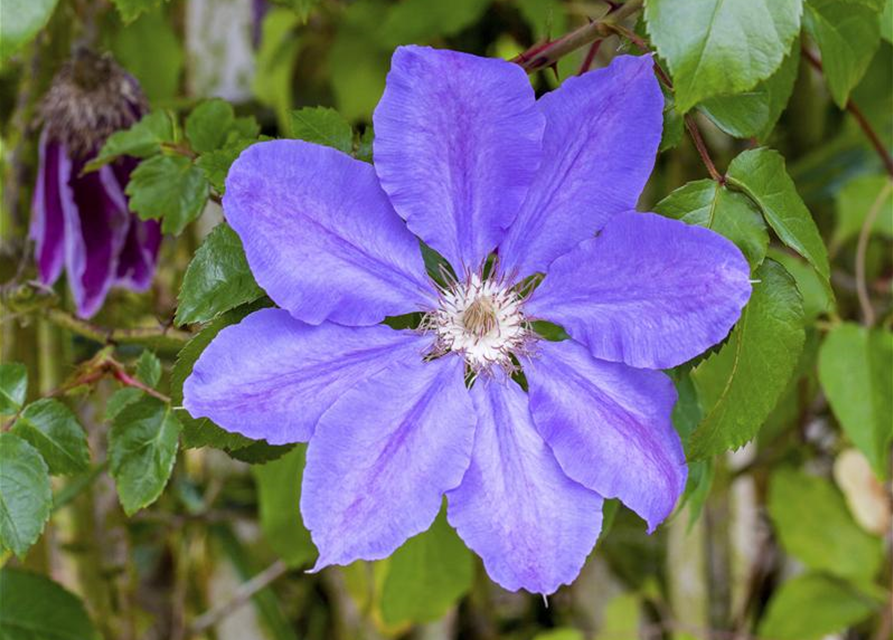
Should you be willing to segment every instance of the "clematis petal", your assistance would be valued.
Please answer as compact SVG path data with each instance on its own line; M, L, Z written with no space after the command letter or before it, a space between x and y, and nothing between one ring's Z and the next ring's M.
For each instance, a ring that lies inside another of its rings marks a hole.
M650 532L670 514L685 485L687 469L680 440L669 419L677 396L671 380L662 372L630 368L623 364L594 359L583 346L570 340L562 342L540 342L540 354L525 365L529 386L530 409L539 432L552 449L559 463L568 476L603 496L620 499L646 521Z
M354 328L328 323L310 325L295 319L282 309L263 309L249 315L241 323L223 329L200 356L183 388L184 406L194 418L206 417L225 429L256 439L265 439L273 445L309 440L320 417L338 398L367 377L399 360L414 359L420 361L429 342L420 337L381 326Z
M117 271L114 284L138 291L148 290L153 277L162 237L160 222L156 220L141 220L132 213L129 228L119 258ZM135 159L125 157L112 165L118 188L118 196L126 203L124 189L132 172L138 164Z
M308 448L301 497L301 513L320 554L315 570L331 564L344 565L358 559L374 560L386 557L410 537L428 529L440 510L444 492L458 486L468 465L472 449L476 419L464 381L464 364L460 357L447 356L431 362L407 360L378 373L344 394L321 418Z
M78 315L87 318L95 314L101 306L115 278L120 252L129 228L130 217L118 183L111 167L105 166L94 172L80 175L84 163L80 161L72 163L68 185L73 198L62 197L65 234L65 262L69 286L74 298ZM60 171L60 189L66 189L61 183L67 177Z
M354 326L378 324L385 316L402 314L433 304L419 244L396 214L378 183L373 167L333 149L296 140L260 142L246 149L230 168L223 203L226 218L242 240L250 268L258 282L278 305L286 309L296 318L314 325L327 320Z
M529 313L560 324L575 339L587 345L595 357L645 368L669 368L685 362L725 338L750 296L749 266L741 252L732 242L709 230L651 214L623 213L611 220L596 238L586 240L552 263L544 281L532 296L526 308Z
M471 463L459 487L448 493L448 518L466 544L481 557L491 578L511 592L522 588L528 591L549 594L575 579L598 538L601 527L602 497L566 476L534 425L528 405L528 397L515 382L480 378L471 390L478 420Z
M522 276L545 271L551 261L597 231L615 214L633 209L652 170L661 136L663 97L653 70L651 57L619 56L607 67L565 80L561 87L542 97L538 103L546 118L542 163L517 217L500 247L501 264L506 272L515 270Z
M527 76L520 67L510 62L418 46L403 46L395 51L385 91L373 117L375 131L374 152L375 168L395 208L413 232L448 259L457 271L477 268L490 251L494 250L515 217L539 164L544 120L536 107L535 96Z
M45 131L41 136L39 144L39 163L37 179L32 201L32 216L30 230L30 237L35 243L35 255L41 282L48 285L54 283L62 272L64 257L64 226L62 198L72 198L68 182L71 171L71 164L62 145L56 142L50 141Z

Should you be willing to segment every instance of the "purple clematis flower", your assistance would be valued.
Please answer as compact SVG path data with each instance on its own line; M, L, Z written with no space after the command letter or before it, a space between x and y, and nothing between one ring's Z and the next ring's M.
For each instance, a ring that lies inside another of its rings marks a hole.
M135 159L126 157L90 173L82 173L86 165L97 153L108 136L116 130L127 128L139 119L146 110L145 99L136 81L107 56L100 56L80 49L56 76L42 106L42 114L45 124L39 143L39 168L32 204L31 238L35 241L36 258L40 280L47 285L53 284L65 268L78 315L87 318L98 312L111 286L121 286L136 291L145 291L151 284L161 240L159 221L142 221L129 212L124 188L137 164Z
M309 441L300 508L320 554L316 567L387 557L408 538L429 528L446 495L448 520L501 586L547 594L575 579L600 533L602 498L618 497L654 528L670 514L686 482L686 462L670 416L677 394L662 369L683 363L725 337L750 296L749 265L734 244L710 231L633 209L652 168L661 133L663 99L649 57L617 57L609 67L568 80L538 101L523 70L509 62L409 45L396 50L383 97L375 112L374 168L332 149L290 140L261 143L247 149L230 170L224 202L226 218L242 239L253 274L281 309L263 309L221 332L202 354L184 388L184 405L194 417L208 417L226 429L274 443ZM443 255L460 275L437 287L427 276L416 236ZM379 323L386 317L416 311L425 315L418 331L397 331ZM539 338L532 322L543 319L563 326L572 339L554 343ZM531 294L528 276L546 274ZM522 368L528 391L515 381Z

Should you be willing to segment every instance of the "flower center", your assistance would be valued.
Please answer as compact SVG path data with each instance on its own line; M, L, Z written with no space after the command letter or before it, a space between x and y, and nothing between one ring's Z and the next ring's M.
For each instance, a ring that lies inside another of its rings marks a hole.
M436 352L445 353L452 351L460 353L474 372L478 372L489 369L492 365L498 365L509 371L514 370L512 355L524 352L533 335L522 309L523 300L506 282L499 278L483 279L475 273L461 282L454 282L441 291L439 308L427 315L425 326L437 334Z

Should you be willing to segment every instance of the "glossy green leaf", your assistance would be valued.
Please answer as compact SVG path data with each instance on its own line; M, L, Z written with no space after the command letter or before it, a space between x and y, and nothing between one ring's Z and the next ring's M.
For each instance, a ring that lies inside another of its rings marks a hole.
M729 185L747 194L759 207L768 223L784 243L809 261L827 283L831 275L826 248L812 217L799 195L793 182L786 170L784 158L776 151L764 148L743 151L730 164L727 175Z
M708 99L701 103L701 108L718 127L730 135L740 138L756 138L763 141L768 137L785 108L791 96L799 68L800 56L800 47L799 40L795 40L793 46L779 68L768 78L745 92L730 96L720 96Z
M98 640L99 636L92 623L80 599L57 583L41 575L16 569L4 568L0 571L0 637L4 640Z
M220 314L245 303L258 299L265 293L257 284L249 268L241 242L237 234L227 224L220 224L211 232L197 251L186 271L178 297L178 305L175 321L178 325L208 321Z
M832 247L837 248L858 236L866 218L884 189L888 189L889 177L877 175L875 176L860 176L846 183L836 196L836 223L831 243ZM871 232L893 239L893 191L888 191L888 195L881 204L881 209L872 226Z
M748 260L752 268L756 268L765 258L768 244L768 234L764 223L758 211L746 196L729 190L710 179L691 182L675 190L654 207L654 211L662 215L713 230L734 242L742 251Z
M784 391L797 363L804 341L802 301L792 278L778 263L768 260L757 269L751 298L725 345L699 365L692 373L704 413L703 419L691 436L688 455L693 458L708 457L739 447L754 437Z
M148 12L132 23L116 30L113 35L112 46L115 57L138 81L147 98L154 103L158 101L171 101L178 93L185 60L183 45L165 12L161 8Z
M797 288L803 299L803 305L804 317L807 322L811 322L820 316L829 314L835 309L835 302L831 296L827 286L812 266L799 256L777 247L771 247L767 255L783 266L795 280Z
M146 396L122 408L115 417L108 437L110 468L111 474L115 480L119 499L127 515L131 515L155 501L160 495L168 481L175 462L181 426L169 405L153 397Z
M822 55L823 69L831 95L839 107L844 108L851 93L868 69L872 58L880 43L880 25L876 11L872 8L845 0L806 0L803 20L805 29L818 45Z
M264 539L271 549L291 567L300 567L305 565L317 556L317 552L311 540L309 531L304 527L300 512L301 481L305 463L306 445L298 445L280 459L265 464L253 466L252 471L257 486L260 524Z
M162 365L158 357L151 351L147 349L142 352L136 364L136 370L137 376L142 382L151 387L156 387L160 381L162 370Z
M162 0L111 0L119 12L123 21L127 23L131 22L135 20L144 13L153 9L159 5Z
M429 530L410 539L391 556L382 591L380 606L383 619L390 624L433 621L443 616L471 587L474 571L473 556L448 523L443 510Z
M24 440L10 433L0 433L0 547L10 550L22 558L39 537L50 514L52 503L52 497L48 467L38 451Z
M889 331L873 330L851 323L836 326L826 337L819 352L818 369L820 382L833 411L844 431L852 442L865 454L879 479L888 476L888 446L893 435L893 346L893 335Z
M353 146L353 132L349 123L334 109L323 107L307 107L290 112L290 137L327 146L337 149L345 153L351 153Z
M846 583L821 574L805 574L784 582L773 596L758 629L758 637L776 640L821 640L863 620L879 608L878 603Z
M871 535L859 527L852 518L842 495L829 480L782 467L772 475L767 506L773 525L784 549L811 569L862 582L869 582L880 568L883 560L883 541Z
M23 363L2 363L0 367L0 415L12 415L18 412L24 404L27 392L28 378L27 369Z
M0 56L0 60L4 60L18 51L33 38L47 24L59 0L0 0Z
M174 142L174 126L170 115L164 111L153 111L145 116L138 122L128 129L113 133L106 141L96 158L86 165L86 170L89 171L97 168L121 155L125 155L142 158L150 156L160 152L162 143Z
M751 89L760 81L770 77L781 65L800 29L801 0L699 0L692 2L680 2L676 0L648 0L644 12L648 32L661 57L668 61L675 88L678 109L684 113L704 99L720 95L740 93Z
M207 201L209 185L202 171L194 165L190 159L183 156L171 156L163 155L153 157L141 163L132 174L126 189L131 209L143 219L162 219L162 230L166 233L180 234L188 224L200 215Z
M218 193L223 194L225 190L225 181L232 164L244 150L256 142L257 140L245 139L233 142L220 149L202 154L196 161L196 165L200 168L211 185Z
M55 399L50 398L37 401L27 406L13 426L12 433L29 442L42 455L52 474L72 474L85 471L90 465L90 454L85 431L69 408Z

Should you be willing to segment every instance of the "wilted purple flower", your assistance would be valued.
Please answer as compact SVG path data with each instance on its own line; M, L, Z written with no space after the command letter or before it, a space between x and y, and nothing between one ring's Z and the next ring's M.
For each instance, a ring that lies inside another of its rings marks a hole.
M316 567L384 557L432 523L446 495L449 521L483 561L490 576L507 589L549 593L574 579L600 534L602 497L617 497L646 520L651 531L670 513L685 484L687 470L681 445L669 418L676 396L671 380L657 369L679 365L724 338L750 296L749 266L735 245L708 230L633 210L653 165L660 137L663 100L649 58L619 57L607 68L570 79L537 102L524 71L507 62L429 48L403 47L396 51L383 97L375 112L374 168L334 150L298 141L274 141L251 146L232 166L223 203L228 221L241 237L253 274L280 308L259 311L220 333L201 356L184 388L185 406L194 417L206 416L230 430L274 443L309 441L301 501L302 516L320 553ZM446 257L460 276L440 289L429 281L415 235ZM383 318L414 311L426 314L420 331L398 331L381 324ZM573 340L550 342L539 338L532 322L541 319L562 325ZM531 294L528 276L539 273L546 277ZM528 391L515 382L522 368ZM499 261L482 266L495 249Z
M137 162L131 158L123 158L94 172L82 173L86 164L93 159L109 135L117 130L127 128L139 119L146 109L145 99L136 81L107 56L98 56L86 50L79 50L71 61L65 64L54 79L41 107L44 128L39 143L39 168L32 204L31 238L35 241L38 270L41 281L49 285L58 280L64 265L79 317L90 317L100 308L110 287L117 285L141 292L150 287L162 235L157 221L142 221L129 212L124 188Z

